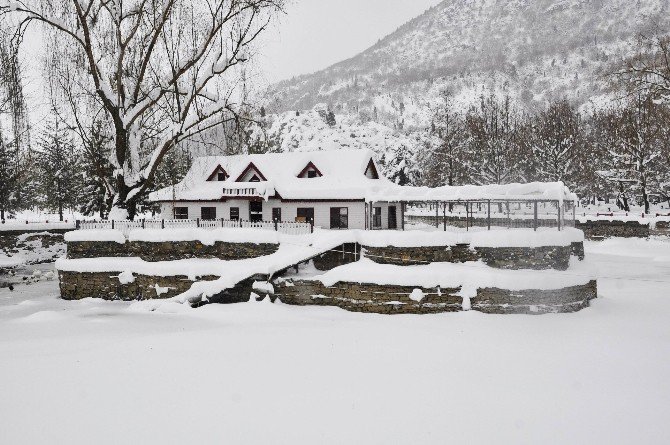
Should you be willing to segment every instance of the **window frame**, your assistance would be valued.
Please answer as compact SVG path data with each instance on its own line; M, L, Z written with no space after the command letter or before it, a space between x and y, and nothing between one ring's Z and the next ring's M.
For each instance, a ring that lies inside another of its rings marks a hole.
M330 207L330 228L332 229L343 230L348 229L348 219L349 213L348 214L349 207Z
M208 207L201 207L200 218L201 220L212 221L217 219L217 211L216 207L210 206L206 206ZM212 213L209 218L205 217L206 215L204 214L208 211Z
M382 207L380 206L377 206L373 207L373 228L376 229L381 229L382 227Z
M312 222L310 223L314 224L315 211L314 207L298 207L296 210L296 221L298 218L302 218L304 217L307 222ZM302 210L302 213L306 213L311 214L311 218L308 214L308 216L301 216L300 214Z
M178 220L188 220L189 218L189 210L188 206L184 207L183 206L179 207L174 207L173 210L173 219Z
M239 221L240 219L240 208L238 207L230 207L229 212L231 222L232 221Z

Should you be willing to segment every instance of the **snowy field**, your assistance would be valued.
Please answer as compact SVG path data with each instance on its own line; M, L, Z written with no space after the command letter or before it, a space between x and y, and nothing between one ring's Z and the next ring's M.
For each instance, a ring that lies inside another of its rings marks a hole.
M598 243L586 242L587 256L598 268L600 297L580 313L536 316L514 315L487 315L475 312L417 316L391 316L349 313L335 308L307 307L253 303L192 309L176 304L161 304L155 312L146 312L143 305L95 300L68 302L57 299L57 282L45 280L0 291L0 420L0 444L68 443L231 443L273 444L320 443L526 443L587 444L670 443L670 425L666 420L670 401L670 240L613 239Z

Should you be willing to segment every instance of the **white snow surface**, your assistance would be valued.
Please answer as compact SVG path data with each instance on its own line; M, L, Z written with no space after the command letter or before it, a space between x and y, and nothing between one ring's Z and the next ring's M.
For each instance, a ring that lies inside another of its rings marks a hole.
M508 270L492 268L481 262L459 263L433 263L424 265L402 266L376 263L369 259L364 258L357 262L341 266L324 273L302 278L308 280L318 280L328 287L340 282L351 282L409 286L420 286L425 288L440 287L462 287L461 296L475 297L477 288L495 287L510 290L544 289L542 290L556 289L585 284L596 278L595 272L589 262L573 259L567 271L547 270Z
M335 308L261 304L210 305L197 309L166 302L147 311L130 303L88 299L70 302L58 299L57 280L16 287L14 292L0 288L0 416L3 420L0 441L7 444L230 443L258 444L427 443L658 444L670 442L670 424L666 421L670 392L670 292L670 240L613 239L586 243L586 254L598 273L599 298L579 313L541 315L487 315L475 311L417 316L391 316L351 313Z

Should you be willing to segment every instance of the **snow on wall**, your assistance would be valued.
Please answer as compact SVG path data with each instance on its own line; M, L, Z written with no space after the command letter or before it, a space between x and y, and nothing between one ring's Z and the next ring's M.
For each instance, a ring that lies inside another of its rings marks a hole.
M569 273L553 270L508 270L491 268L480 262L474 263L436 263L414 266L400 266L376 263L371 260L364 258L357 262L338 267L322 274L309 277L300 277L304 280L317 280L330 287L338 282L352 282L407 286L417 286L428 288L439 286L453 288L461 286L470 298L476 296L476 288L494 287L509 290L539 289L543 290L560 289L572 286L583 285L595 279L595 271L585 262L572 261Z

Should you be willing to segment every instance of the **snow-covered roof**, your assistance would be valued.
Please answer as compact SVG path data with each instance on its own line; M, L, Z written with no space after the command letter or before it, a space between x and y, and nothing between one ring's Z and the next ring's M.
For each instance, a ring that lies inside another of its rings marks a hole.
M175 186L159 190L150 195L151 201L199 201L219 200L224 197L243 196L261 196L267 198L278 194L284 199L364 199L370 193L377 193L393 184L385 178L374 179L368 178L365 174L370 161L375 162L371 151L342 149L329 151L295 152L224 156L212 156L196 158L185 179ZM258 182L236 182L247 172L250 165L261 174L266 181ZM310 161L323 176L312 178L298 178ZM225 181L207 181L220 165L228 177Z
M573 193L561 182L533 182L524 184L515 183L500 185L496 184L488 185L481 185L445 186L432 188L426 187L405 187L397 186L388 188L381 193L372 193L366 197L370 201L430 201L483 201L487 200L510 201L557 201L564 202L575 201L579 198Z
M507 200L543 200L572 201L577 199L562 182L474 186L446 186L433 188L400 186L381 176L376 180L365 175L370 163L379 171L372 152L368 150L343 149L327 151L293 152L224 156L197 157L185 178L177 185L159 190L150 195L151 201L216 201L224 198L247 197L262 197L266 199L278 195L283 199L308 200L356 200L397 202L404 201ZM311 162L322 176L311 178L299 176ZM225 181L216 181L216 173L225 172ZM248 182L253 175L257 175L262 182Z

